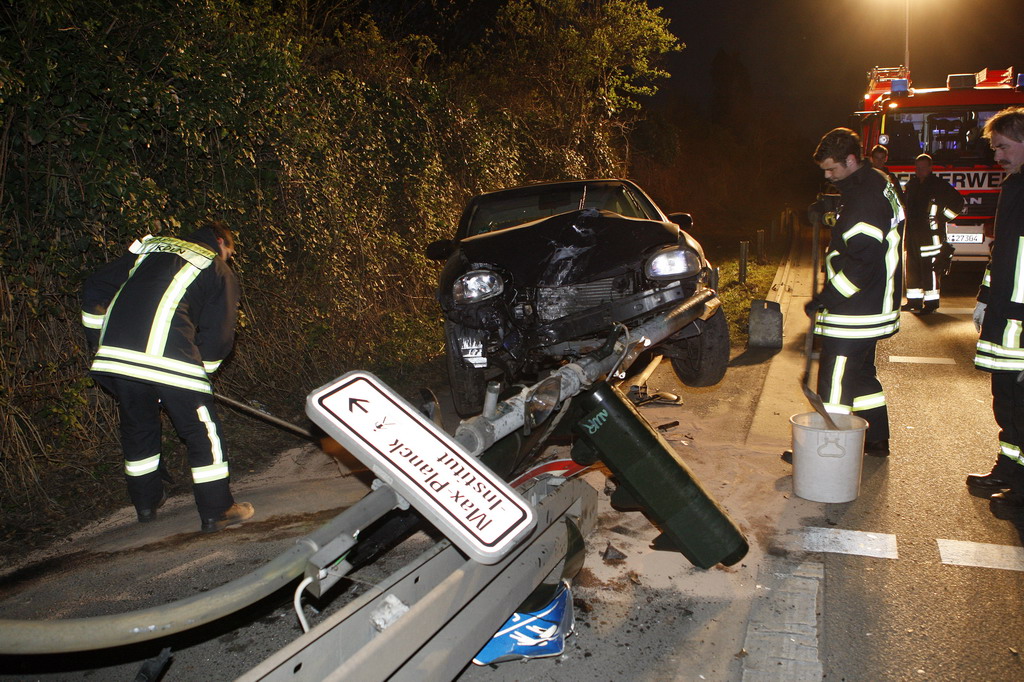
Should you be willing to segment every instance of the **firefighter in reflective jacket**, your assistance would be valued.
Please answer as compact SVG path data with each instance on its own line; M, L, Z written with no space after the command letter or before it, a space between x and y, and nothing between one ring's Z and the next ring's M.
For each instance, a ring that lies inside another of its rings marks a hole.
M152 521L166 498L161 473L161 408L166 411L177 433L186 444L202 532L214 532L253 516L250 503L235 503L229 488L229 467L209 377L232 350L240 293L238 282L228 263L234 252L233 234L220 222L212 222L183 239L149 235L131 245L129 253L99 269L87 279L82 291L83 323L91 348L97 350L90 370L94 380L117 398L128 491L140 522Z
M903 309L921 314L931 313L939 307L941 277L952 254L952 247L946 242L946 224L963 210L964 202L962 195L945 180L932 173L932 158L926 154L921 154L915 160L916 173L907 183L904 194L906 210L906 250L907 302Z
M980 332L975 359L976 368L991 373L994 418L999 428L999 451L993 468L989 473L968 475L966 482L971 492L979 496L990 496L992 513L1001 518L1024 522L1024 380L1024 274L1021 268L1024 257L1024 106L1004 110L991 117L983 131L995 153L995 161L1009 173L1001 185L995 217L995 236L988 265L979 292L973 320Z
M814 160L840 192L840 206L825 259L827 280L821 292L806 305L806 313L815 320L814 333L822 337L818 382L818 391L828 411L841 414L855 413L867 421L865 453L878 456L888 456L889 427L885 395L876 375L875 350L877 340L891 336L898 331L902 293L901 254L901 226L903 211L894 187L885 175L862 160L860 140L854 131L838 127L823 137L814 155Z

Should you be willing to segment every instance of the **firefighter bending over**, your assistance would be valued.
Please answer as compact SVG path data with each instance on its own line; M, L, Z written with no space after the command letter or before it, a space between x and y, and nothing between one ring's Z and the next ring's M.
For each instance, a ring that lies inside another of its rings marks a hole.
M118 403L127 488L140 522L151 522L166 499L161 472L161 408L166 410L176 431L186 445L202 532L215 532L253 517L252 504L235 502L229 487L229 467L209 375L216 371L233 347L240 293L238 281L228 264L234 253L234 235L220 222L211 222L183 239L149 235L131 245L129 253L99 269L87 279L82 292L83 322L90 345L96 352L90 371L97 383L114 395Z
M827 410L834 413L855 413L867 421L865 453L876 456L889 456L889 426L885 395L875 372L875 348L878 340L894 335L898 331L902 289L900 228L904 212L893 186L884 174L863 161L860 138L851 130L837 127L822 138L813 157L826 176L840 191L840 203L825 260L827 280L821 292L806 305L806 313L815 320L814 333L822 337L818 382L818 389Z

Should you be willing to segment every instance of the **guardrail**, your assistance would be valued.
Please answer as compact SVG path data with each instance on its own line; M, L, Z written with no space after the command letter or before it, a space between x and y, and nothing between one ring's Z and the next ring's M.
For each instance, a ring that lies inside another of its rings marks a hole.
M317 557L316 566L327 566L349 549L357 533L404 503L388 486L382 486L311 534L297 541L295 546L259 569L213 590L168 604L116 615L60 620L20 620L0 619L0 654L41 654L93 650L140 643L198 627L241 609L265 597L309 571L311 560ZM669 311L631 330L624 327L611 336L603 348L559 369L551 375L559 381L559 402L566 400L603 377L621 377L641 353L677 332L698 318L711 316L720 304L714 290L704 289ZM503 437L521 429L526 422L527 403L533 392L550 377L496 405L493 414L474 417L459 424L454 438L471 456L478 456ZM334 580L352 567L334 567Z

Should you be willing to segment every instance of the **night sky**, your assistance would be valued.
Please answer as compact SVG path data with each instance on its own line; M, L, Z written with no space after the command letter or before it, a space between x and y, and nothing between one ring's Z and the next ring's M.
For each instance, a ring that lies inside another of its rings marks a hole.
M672 20L670 28L688 47L682 52L669 58L668 68L674 75L663 87L679 90L706 107L712 61L719 50L730 51L749 70L754 94L751 101L753 115L759 97L770 97L793 114L793 122L815 140L832 127L847 124L848 115L857 108L866 88L866 72L873 66L898 66L904 62L906 0L664 0L662 15ZM987 67L1024 69L1024 0L910 0L910 63L914 87L942 87L948 73L972 73Z

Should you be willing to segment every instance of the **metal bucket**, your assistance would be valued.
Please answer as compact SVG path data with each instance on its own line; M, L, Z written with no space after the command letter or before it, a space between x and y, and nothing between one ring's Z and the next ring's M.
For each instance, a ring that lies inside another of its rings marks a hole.
M862 417L839 414L831 415L839 430L830 429L826 427L824 418L816 412L795 414L789 419L792 425L793 479L794 493L801 498L818 502L837 503L850 502L858 497L861 480L865 435L868 424Z

